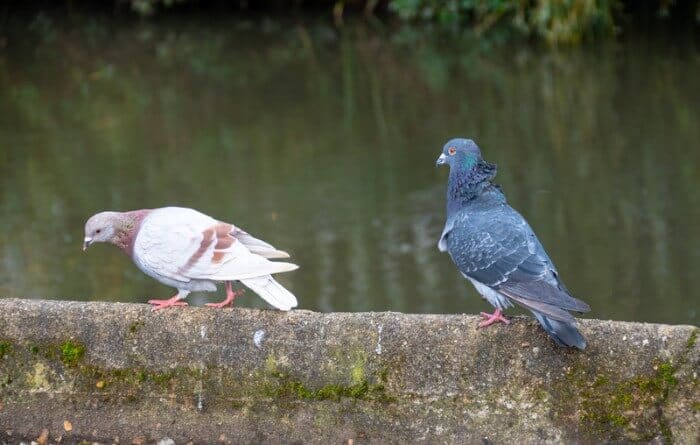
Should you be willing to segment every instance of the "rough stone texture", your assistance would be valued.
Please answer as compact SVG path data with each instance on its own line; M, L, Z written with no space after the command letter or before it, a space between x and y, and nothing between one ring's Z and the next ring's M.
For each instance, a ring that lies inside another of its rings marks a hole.
M587 320L581 320L581 329L589 343L585 352L557 347L530 318L516 318L511 325L476 330L477 317L464 315L410 315L395 313L315 313L301 310L285 313L271 310L188 308L151 312L147 305L0 299L0 443L38 439L46 428L49 441L144 443L169 438L178 443L302 443L406 443L419 441L449 443L541 443L618 441L697 443L700 438L700 402L697 374L700 357L697 327Z

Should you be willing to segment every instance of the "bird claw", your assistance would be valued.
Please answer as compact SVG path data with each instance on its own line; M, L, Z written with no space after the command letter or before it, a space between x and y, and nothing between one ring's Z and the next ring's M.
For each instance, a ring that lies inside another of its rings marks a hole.
M205 306L209 307L218 308L220 309L233 304L234 299L246 291L242 289L236 291L232 291L228 286L227 288L227 295L226 299L220 302L216 303L206 303Z
M495 323L500 322L507 324L510 324L510 320L509 320L503 316L500 309L496 309L496 311L492 314L484 312L480 312L480 316L486 320L479 323L478 326L479 328L483 328Z
M176 306L185 306L189 305L185 302L180 300L176 296L169 299L164 300L154 299L148 301L149 304L153 305L152 311L156 311L158 310Z

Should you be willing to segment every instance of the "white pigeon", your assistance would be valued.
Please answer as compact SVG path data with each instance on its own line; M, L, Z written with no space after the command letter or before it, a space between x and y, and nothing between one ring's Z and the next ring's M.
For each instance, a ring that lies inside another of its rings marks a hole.
M273 258L288 258L290 254L276 249L269 244L252 236L234 225L216 220L193 209L177 207L167 207L123 212L106 211L98 213L89 218L85 225L84 251L94 242L106 242L114 244L125 252L144 273L166 285L177 288L178 293L168 300L148 300L155 310L176 306L188 305L183 300L192 291L216 291L218 282L225 282L227 298L219 303L210 303L206 306L221 308L231 304L238 293L232 290L232 281L238 280L276 308L287 311L298 305L294 295L272 278L271 274L295 270L299 267L293 263L268 261Z

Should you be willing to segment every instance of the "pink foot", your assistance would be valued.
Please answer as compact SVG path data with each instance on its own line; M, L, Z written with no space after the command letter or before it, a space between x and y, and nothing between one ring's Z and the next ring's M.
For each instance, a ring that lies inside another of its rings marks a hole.
M148 301L149 304L153 305L152 310L154 311L170 307L179 306L187 306L188 304L180 299L178 294L169 299L163 300L153 299Z
M480 316L486 320L479 323L478 326L479 328L483 328L497 322L502 322L506 324L510 324L510 321L503 316L500 309L496 309L494 313L490 314L485 312L480 312Z
M233 291L232 288L231 282L226 282L226 295L227 293L226 299L218 303L207 303L206 306L210 307L219 308L223 308L229 305L231 305L236 297L241 295L246 291L243 289L237 291Z

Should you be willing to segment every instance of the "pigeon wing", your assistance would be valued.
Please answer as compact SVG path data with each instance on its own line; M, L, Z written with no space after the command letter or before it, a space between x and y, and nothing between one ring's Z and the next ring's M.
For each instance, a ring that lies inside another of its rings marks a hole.
M192 279L181 272L181 268L200 248L202 241L202 233L204 229L216 223L214 219L194 210L175 207L167 207L152 211L142 222L134 242L133 259L143 271L156 278L160 277L183 282L188 282Z
M453 226L446 239L448 251L461 272L471 278L496 290L527 307L535 305L559 314L556 308L578 311L589 311L588 305L570 295L559 279L555 269L536 236L523 217L509 206L503 205L496 208L478 212L462 212L456 216Z
M220 222L196 211L189 209L171 207L154 211L143 221L134 246L134 259L144 270L154 275L185 282L192 280L237 280L293 270L299 267L289 263L268 261L265 257L254 253L242 242L234 236L237 230L233 225ZM259 243L264 243L259 249L272 251L281 253L268 244L254 238L250 237Z
M289 258L290 256L287 252L278 250L266 242L256 238L238 227L233 227L231 234L233 237L243 243L252 253L257 254L266 258Z
M234 235L237 231L232 225L220 222L203 230L199 249L179 271L192 279L229 280L238 280L264 276L276 273L294 270L299 267L291 263L270 261L264 256L253 252L247 245ZM255 240L254 249L272 258L279 257L285 252L277 251L268 244L254 238L243 231L249 238L245 238L250 244L250 239Z

